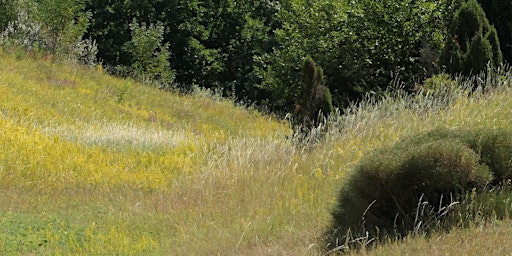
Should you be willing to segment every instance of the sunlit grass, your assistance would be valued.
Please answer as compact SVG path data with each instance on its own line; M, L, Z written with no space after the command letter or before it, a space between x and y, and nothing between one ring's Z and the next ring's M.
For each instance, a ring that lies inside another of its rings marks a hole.
M453 98L447 99L426 95L419 97L392 94L377 103L369 100L346 113L333 116L323 141L310 148L304 149L295 145L287 123L216 97L204 91L186 96L159 90L130 81L111 77L97 70L27 58L17 59L2 53L0 63L0 229L4 231L0 237L0 254L15 255L21 254L148 255L312 255L320 254L322 236L330 221L330 213L341 181L364 154L378 147L391 144L402 138L437 127L506 127L512 120L512 93L509 89L511 78L504 75L499 87L482 94L462 90L453 92Z
M433 236L423 236L409 237L399 242L390 242L382 244L371 250L348 254L346 255L394 255L418 255L422 256L459 255L509 255L512 249L512 245L506 241L512 237L512 232L510 220L505 221L497 221L490 224L477 225L467 229L452 230L448 233L439 233Z
M29 244L19 247L9 243L28 232L21 227L0 241L8 245L3 253L92 253L103 254L113 252L124 254L174 254L178 252L206 252L218 247L219 241L205 247L199 243L196 249L190 248L195 240L213 242L210 231L212 224L203 220L207 217L228 227L239 221L226 213L233 210L224 207L230 205L234 210L239 202L238 183L244 180L248 202L256 195L247 174L259 175L257 168L268 167L289 157L270 153L275 150L292 151L292 146L284 140L289 133L288 127L275 119L243 108L203 92L191 97L164 92L79 67L29 59L16 60L4 54L0 78L1 98L0 141L2 145L0 171L1 212L5 212L12 220L24 215L37 220L43 212L69 224L68 228L52 230L46 222L38 223L40 232L32 232L30 240L48 241L37 245ZM267 221L258 201L246 218L248 221L255 216ZM86 237L78 244L62 235L60 231ZM240 224L227 229L227 233L238 237ZM239 248L244 248L246 239L255 236L247 231L247 237L240 237ZM214 199L227 194L233 194L224 204ZM92 227L100 227L92 239L87 232ZM254 217L254 222L258 232L261 226ZM239 168L247 168L246 173L237 173ZM237 214L244 215L244 208L239 208ZM78 213L86 214L89 218L77 217ZM273 198L268 196L265 202L270 203ZM223 232L219 232L218 241L223 237ZM281 142L273 141L282 136Z

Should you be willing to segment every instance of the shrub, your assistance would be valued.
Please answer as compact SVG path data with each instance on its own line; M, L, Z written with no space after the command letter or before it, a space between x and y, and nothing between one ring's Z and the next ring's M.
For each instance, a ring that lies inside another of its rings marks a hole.
M39 22L35 21L34 13L37 13L36 5L31 2L20 0L19 5L17 2L13 2L16 15L17 15L15 19L8 23L8 26L2 31L0 43L2 47L9 48L17 48L24 51L35 52L42 51L39 49L44 49L46 44L43 35L43 25Z
M92 40L82 38L89 25L90 13L84 10L84 1L66 0L44 0L38 1L20 0L16 0L9 3L10 8L9 13L16 16L11 17L6 28L0 33L0 45L6 49L19 50L36 54L53 56L74 62L81 62L88 65L95 65L97 50L95 42Z
M433 113L441 109L443 109L454 104L462 95L466 95L470 90L467 86L456 79L452 78L449 74L441 73L433 76L427 79L421 84L417 84L415 89L416 95L412 103L419 110L418 114L426 113L425 111Z
M174 72L170 67L170 56L169 43L163 43L164 27L162 23L152 24L148 26L144 22L139 24L135 18L130 25L131 35L132 36L131 40L125 44L125 51L131 55L133 64L128 69L129 74L133 77L152 84L156 84L160 87L165 88L170 88L174 79Z
M481 129L483 130L471 131L465 138L466 142L472 149L480 155L480 161L489 167L494 176L493 185L501 185L505 182L508 182L512 177L512 132L503 129L487 130Z
M362 158L341 188L338 197L338 204L332 213L333 223L326 235L328 250L350 245L353 237L366 237L400 236L412 233L420 227L423 232L428 232L437 227L445 227L456 222L443 222L443 217L452 205L448 198L461 198L467 191L480 190L490 183L493 178L492 172L498 172L497 177L510 172L509 160L512 152L509 142L511 134L504 131L485 132L481 131L453 131L445 129L438 129L405 140L390 147L380 149ZM422 217L420 213L427 208L429 213ZM428 226L428 220L434 225Z
M398 198L404 197L398 202L405 202L404 206L398 204L397 207L404 207L408 205L415 205L422 194L425 195L427 200L431 202L436 202L440 200L442 195L448 195L462 192L469 188L485 186L489 181L491 177L488 167L480 164L478 155L463 143L455 139L447 138L424 143L416 146L412 146L412 150L406 153L406 158L396 173L396 185L391 192L397 194ZM408 208L403 214L408 214ZM411 199L412 201L406 202Z

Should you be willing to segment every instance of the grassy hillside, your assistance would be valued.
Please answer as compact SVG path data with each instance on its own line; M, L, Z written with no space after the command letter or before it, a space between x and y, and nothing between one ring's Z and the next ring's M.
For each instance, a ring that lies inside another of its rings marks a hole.
M370 100L346 114L333 116L325 141L307 150L294 146L286 123L203 92L185 96L165 92L129 81L110 77L98 69L93 70L41 60L19 59L3 54L0 60L0 254L17 254L152 255L313 255L320 253L322 235L330 221L330 214L340 182L364 153L381 146L391 144L401 138L437 127L508 127L512 120L511 74L503 74L498 81L484 78L481 82L499 85L483 94L454 89L440 97L428 94L414 98L403 95L392 95L375 104ZM477 227L459 235L439 235L439 240L451 245L471 234L501 232L502 236L483 235L486 244L511 238L511 229L495 223L490 229ZM417 238L383 248L403 247L407 255L417 250L414 244L432 245L428 239ZM435 254L459 254L461 247L438 246Z
M448 233L441 234L437 234L431 237L427 237L423 236L411 238L407 238L403 241L385 244L378 246L375 249L347 255L387 255L391 256L398 255L411 255L428 256L432 255L436 256L447 255L509 255L512 249L512 245L507 242L512 236L512 228L509 226L512 224L509 220L504 222L497 221L488 225L480 225L462 230L453 230Z

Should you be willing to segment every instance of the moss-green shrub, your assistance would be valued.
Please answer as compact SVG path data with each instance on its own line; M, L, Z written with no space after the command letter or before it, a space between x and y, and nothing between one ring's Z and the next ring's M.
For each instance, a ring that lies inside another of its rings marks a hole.
M422 232L429 232L432 228L448 227L458 221L442 221L444 216L456 217L461 214L445 214L453 200L463 200L468 192L479 191L490 185L502 184L503 180L512 178L512 132L505 130L459 130L438 129L400 141L389 147L379 149L363 157L342 185L338 197L338 204L332 213L333 223L326 235L328 250L348 246L356 239L362 237L402 236L415 232L420 225ZM426 222L433 220L434 225L428 226Z
M489 167L494 176L493 185L499 185L511 179L512 179L512 132L507 130L496 129L494 130L481 130L468 132L465 139L469 146L480 155L480 161Z
M424 141L440 139L455 139L460 141L466 145L479 155L479 162L488 166L493 176L493 184L498 185L503 182L512 179L512 131L507 129L487 129L483 128L481 129L470 130L462 129L457 131L445 129L439 129L408 139L410 141L415 141L415 143L420 143ZM407 141L402 143L408 143Z

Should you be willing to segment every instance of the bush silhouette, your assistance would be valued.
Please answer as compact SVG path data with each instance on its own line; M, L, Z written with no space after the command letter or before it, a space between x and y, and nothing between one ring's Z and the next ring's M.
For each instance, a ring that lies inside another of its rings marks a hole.
M468 191L480 191L485 187L491 185L501 185L506 180L512 178L512 132L505 130L459 130L437 129L401 141L389 147L379 149L363 157L342 185L337 198L337 205L332 213L332 224L326 235L327 250L350 245L353 238L368 237L399 237L410 234L422 223L421 232L429 232L435 228L448 228L457 221L443 221L444 215L440 214L451 202L451 198L462 199ZM419 210L425 209L425 204L432 215L424 215L425 218L436 218L435 225L426 226L425 219L418 219Z

